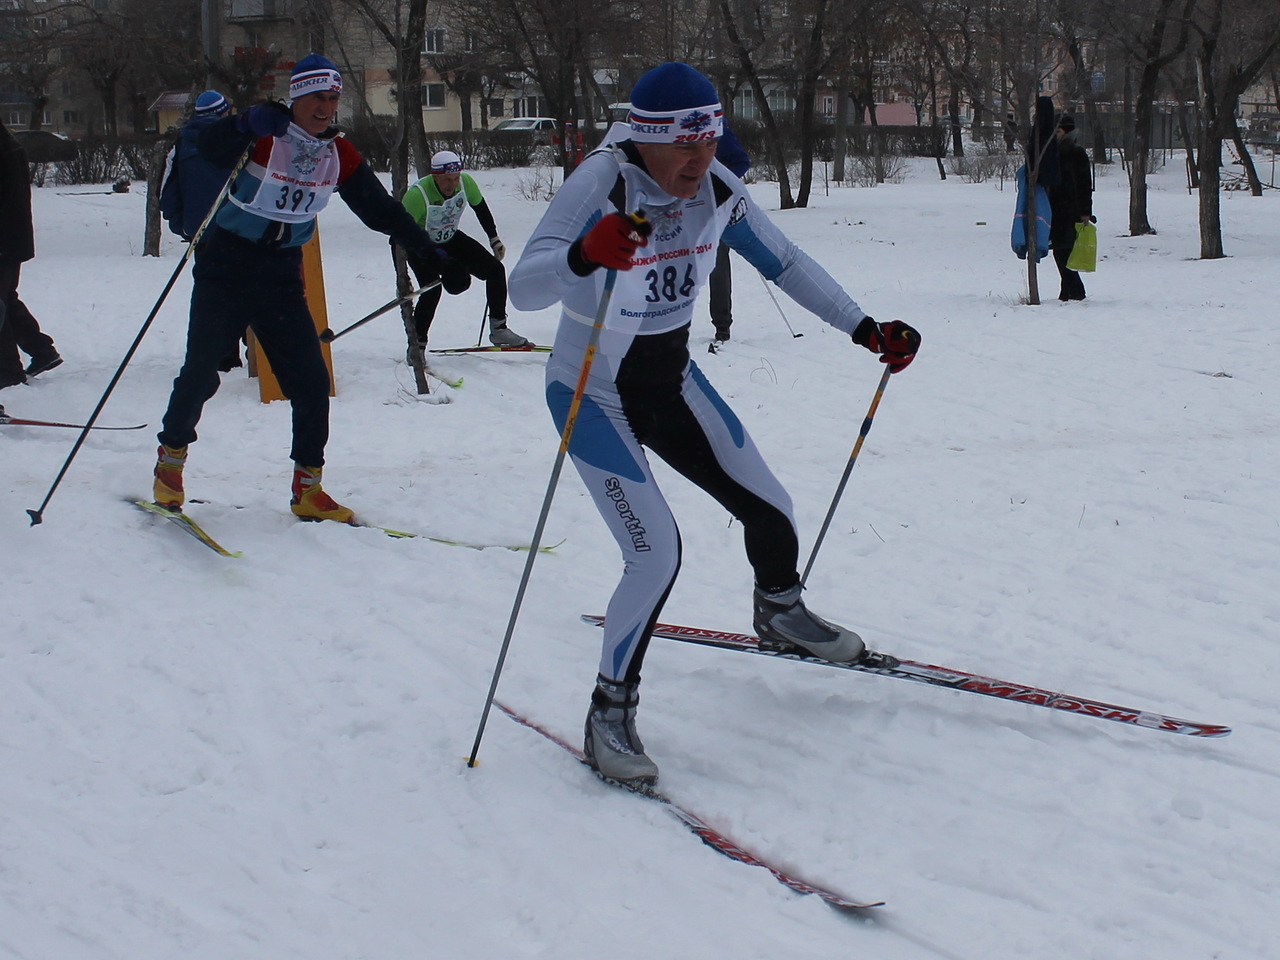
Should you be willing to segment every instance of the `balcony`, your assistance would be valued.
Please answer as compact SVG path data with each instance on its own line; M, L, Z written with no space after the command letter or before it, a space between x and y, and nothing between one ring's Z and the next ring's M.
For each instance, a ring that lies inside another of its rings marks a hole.
M231 0L230 9L227 19L229 23L238 23L292 20L292 0Z

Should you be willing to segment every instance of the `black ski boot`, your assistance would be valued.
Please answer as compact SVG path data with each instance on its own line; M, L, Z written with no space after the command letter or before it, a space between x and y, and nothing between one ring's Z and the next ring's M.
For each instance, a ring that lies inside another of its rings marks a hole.
M838 625L830 623L810 612L802 601L800 584L783 591L767 593L757 588L754 593L754 610L753 625L762 647L781 649L796 647L816 657L837 663L858 661L866 651L865 644L857 634Z
M584 752L587 762L601 778L634 789L654 785L658 778L658 768L645 754L643 745L635 729L635 712L638 705L638 683L619 683L598 677L585 725Z

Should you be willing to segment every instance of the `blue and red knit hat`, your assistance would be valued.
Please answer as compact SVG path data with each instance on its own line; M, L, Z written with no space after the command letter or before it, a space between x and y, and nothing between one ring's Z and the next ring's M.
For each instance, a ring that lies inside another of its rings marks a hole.
M335 64L328 59L318 54L309 54L295 64L291 76L289 90L291 101L313 93L325 91L342 92L342 78Z
M692 67L678 62L668 62L652 69L643 75L632 90L629 122L632 140L641 142L672 143L692 142L717 138L723 134L723 111L714 86L710 80Z

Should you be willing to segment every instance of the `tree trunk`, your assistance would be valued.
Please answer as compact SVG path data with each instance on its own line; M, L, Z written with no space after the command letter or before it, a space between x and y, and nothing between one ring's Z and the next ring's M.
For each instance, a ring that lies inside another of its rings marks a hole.
M959 86L953 82L948 102L948 108L950 113L949 122L951 128L953 155L958 158L964 157L963 134L959 117Z
M147 197L145 211L145 221L143 251L143 256L159 257L162 231L159 201L167 153L172 144L167 138L161 138L154 145L151 152L147 182Z
M1193 135L1186 113L1185 107L1180 106L1178 112L1179 125L1186 151L1186 163L1188 174L1189 187L1193 190L1198 189L1199 183L1198 161L1196 151L1196 146L1199 137Z
M1202 259L1216 259L1225 257L1222 239L1220 201L1220 169L1221 141L1206 122L1203 128L1199 150L1198 174L1199 222Z
M1038 275L1037 210L1038 206L1036 192L1037 185L1035 168L1028 165L1026 183L1027 197L1025 221L1026 225L1028 305L1041 305L1038 285Z
M1253 160L1241 133L1236 117L1233 114L1230 118L1230 135L1236 149L1250 187L1251 196L1262 197L1262 187Z
M777 173L781 209L790 209L795 206L782 138L755 65L737 29L728 0L719 0L719 8L729 41L750 84L764 123L768 153Z
M807 207L812 184L816 131L815 102L818 79L826 64L822 54L824 44L823 35L825 29L827 5L825 1L818 4L805 55L799 92L800 100L798 113L800 145L800 183L795 205L802 208Z
M417 171L429 171L430 151L423 122L422 107L422 53L424 45L427 0L411 0L407 13L403 45L398 61L401 96L400 109L403 127ZM397 197L408 187L407 180Z
M1149 164L1150 144L1156 86L1159 67L1148 62L1143 70L1134 105L1134 122L1132 132L1132 145L1129 155L1129 176L1130 186L1129 209L1129 235L1136 236L1152 234L1156 232L1149 222L1147 205L1148 195L1147 172Z
M833 179L838 183L842 183L845 179L845 167L847 155L847 132L849 99L846 88L846 81L841 77L836 84L836 95L837 99L833 133Z

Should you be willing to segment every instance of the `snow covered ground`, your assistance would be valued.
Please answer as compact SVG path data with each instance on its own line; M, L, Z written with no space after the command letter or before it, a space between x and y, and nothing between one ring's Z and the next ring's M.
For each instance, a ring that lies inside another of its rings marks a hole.
M193 515L243 558L228 561L121 501L148 494L158 421L183 350L189 278L184 274L100 418L103 424L150 423L146 430L91 435L36 528L27 524L75 441L71 431L0 427L0 577L6 597L0 666L0 956L32 960L388 960L392 958L750 958L1264 960L1280 942L1280 746L1277 570L1280 566L1280 356L1276 320L1280 196L1223 195L1226 260L1199 261L1195 201L1177 164L1152 177L1153 236L1128 238L1123 170L1099 168L1100 266L1084 303L1059 304L1053 263L1041 264L1045 305L1024 306L1025 268L1008 250L1013 193L916 166L902 185L834 190L775 218L878 318L906 317L925 338L917 363L891 382L810 579L809 604L891 653L1234 727L1229 739L1197 740L884 679L654 640L646 665L640 728L669 793L762 855L855 897L886 899L871 918L850 918L704 848L657 805L602 785L550 742L494 713L475 770L465 765L526 556L294 521L288 513L288 406L258 402L256 383L235 371L208 407L186 471ZM326 487L369 521L432 535L498 543L530 539L556 451L537 355L438 357L437 370L465 384L417 398L394 313L339 341ZM875 358L783 299L793 338L759 280L738 260L733 341L712 357L705 306L696 322L695 359L740 414L796 501L806 558L881 374ZM22 294L67 359L60 369L0 395L11 416L78 421L89 415L178 259L176 242L158 259L140 257L144 194L47 187L34 192L39 258L23 270ZM601 638L578 614L602 611L619 571L616 552L571 468L557 490L546 539L565 543L536 562L498 697L568 739L579 740ZM685 563L664 620L749 630L750 575L735 526L702 493L662 473L685 538ZM345 326L391 296L388 247L337 202L322 217L330 325ZM520 171L478 172L513 259L544 208L520 197ZM478 287L442 306L434 346L474 343L484 306ZM513 314L512 328L549 343L555 315ZM776 210L776 188L759 184L757 198Z

